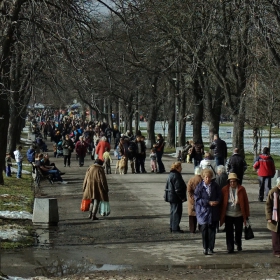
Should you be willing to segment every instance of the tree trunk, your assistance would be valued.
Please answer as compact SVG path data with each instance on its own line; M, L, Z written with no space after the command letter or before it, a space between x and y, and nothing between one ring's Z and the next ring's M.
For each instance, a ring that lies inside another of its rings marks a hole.
M268 147L270 150L271 146L271 142L272 128L272 123L270 123L269 126L268 143Z
M224 98L221 91L221 87L219 85L217 89L216 88L215 100L206 106L206 109L208 113L209 131L209 142L211 143L213 140L215 134L219 134L219 130L220 118L221 114L222 102ZM208 106L211 106L211 108L208 108ZM210 100L212 101L212 97ZM212 93L207 93L210 94Z
M172 83L169 83L169 92L168 97L169 97L167 102L169 102L170 109L168 113L167 112L168 118L168 124L167 141L167 146L170 147L176 147L175 135L176 129L175 125L176 121L175 119L176 115L175 109L176 104L175 97L175 93L176 89Z
M178 120L179 124L178 145L180 147L185 145L186 143L186 91L184 79L180 79L181 83L180 94L178 97Z
M203 142L202 139L202 134L201 129L203 121L203 96L200 88L199 83L197 79L195 79L194 82L194 103L193 108L194 106L193 117L193 141L195 142L199 141Z
M236 148L238 148L240 152L241 155L244 156L244 128L245 114L245 110L242 111L243 106L243 102L241 100L240 111L239 109L239 114L234 114L233 117L233 136L232 143L233 149Z
M254 147L253 145L254 155L254 159L256 159L258 155L258 148L259 132L259 128L257 127L256 126L253 130L253 141Z
M156 118L158 110L158 108L157 107L153 105L150 110L150 116L147 122L147 140L150 141L151 145L153 145L155 142L155 126ZM152 147L147 146L147 148L151 148Z

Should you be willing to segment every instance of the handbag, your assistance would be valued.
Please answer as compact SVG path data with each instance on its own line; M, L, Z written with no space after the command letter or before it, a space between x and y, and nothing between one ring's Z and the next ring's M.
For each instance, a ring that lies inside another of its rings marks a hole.
M109 216L110 214L110 206L109 202L105 201L101 201L99 205L99 214L102 216Z
M82 199L80 210L84 212L87 211L89 211L91 200L92 199Z
M249 220L247 220L246 225L244 229L244 232L245 240L249 240L254 238L254 234L251 226Z

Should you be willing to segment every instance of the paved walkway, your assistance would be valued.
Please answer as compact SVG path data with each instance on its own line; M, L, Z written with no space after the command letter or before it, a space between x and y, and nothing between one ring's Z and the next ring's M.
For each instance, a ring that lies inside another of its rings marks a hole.
M93 222L87 219L87 214L79 210L82 194L82 182L87 168L92 162L88 155L84 167L78 167L78 163L73 156L71 167L63 167L63 158L55 159L51 158L62 171L67 173L62 177L70 183L66 185L56 184L52 186L44 181L42 197L54 197L58 199L60 221L59 226L49 229L38 229L40 243L37 247L11 252L2 252L1 256L2 270L5 274L25 277L38 275L51 276L58 276L93 271L103 268L109 270L119 268L127 268L135 270L163 271L173 269L185 271L198 268L217 269L235 268L242 269L250 268L253 272L260 268L269 269L276 265L280 264L280 260L273 257L271 247L271 234L266 228L264 209L265 204L257 201L258 193L258 187L257 182L247 181L245 176L244 185L249 197L251 213L251 220L255 235L255 239L248 241L243 240L243 251L232 255L227 254L225 240L225 233L218 233L215 248L216 253L211 256L203 256L201 234L189 234L188 226L187 204L185 204L181 227L187 233L174 235L169 232L169 204L163 201L163 196L166 179L169 174L131 174L130 168L127 175L111 174L107 176L110 190L111 216ZM187 182L193 173L193 168L191 164L183 163L183 177ZM175 159L164 155L163 161L167 171ZM116 160L114 159L112 171L114 173ZM149 164L147 160L145 169L149 170Z

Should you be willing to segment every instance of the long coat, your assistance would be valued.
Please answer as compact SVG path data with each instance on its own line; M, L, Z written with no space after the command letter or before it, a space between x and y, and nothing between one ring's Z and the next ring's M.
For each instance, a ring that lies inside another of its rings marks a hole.
M220 217L219 212L219 205L215 206L210 206L209 202L212 201L216 201L220 202L221 200L221 193L220 188L216 182L212 181L210 186L211 190L210 198L205 189L204 186L204 181L200 182L202 183L199 183L195 190L194 194L195 200L195 207L197 219L198 224L202 225L207 224L212 224L212 222L218 222Z
M109 201L108 193L109 191L106 177L103 166L96 164L92 164L88 169L85 176L83 184L83 199L96 199L100 201Z
M240 185L238 185L237 192L238 202L240 205L241 210L244 224L246 225L246 220L250 215L249 207L249 203L246 191L244 187ZM225 220L226 213L228 202L230 186L228 185L227 185L222 188L222 200L220 213L220 224L221 226L224 224Z
M267 228L272 231L277 233L279 221L276 221L278 222L272 220L273 206L274 208L274 194L275 192L278 197L277 202L277 211L278 219L280 219L280 191L278 187L275 187L270 190L267 198L265 210L266 216L266 220L271 220L273 221L271 223L267 223Z
M194 193L195 189L200 182L202 181L202 177L200 175L196 175L193 177L189 179L187 186L187 197L188 211L188 215L191 216L196 216L195 208L195 204Z

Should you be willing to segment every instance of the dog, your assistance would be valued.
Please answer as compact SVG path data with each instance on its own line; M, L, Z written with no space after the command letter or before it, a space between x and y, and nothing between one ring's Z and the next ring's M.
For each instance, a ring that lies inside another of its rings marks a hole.
M127 160L125 156L122 156L121 159L116 162L116 167L115 174L117 174L117 170L119 170L119 174L121 175L125 174L125 172L127 164Z

